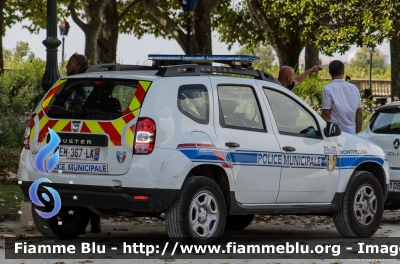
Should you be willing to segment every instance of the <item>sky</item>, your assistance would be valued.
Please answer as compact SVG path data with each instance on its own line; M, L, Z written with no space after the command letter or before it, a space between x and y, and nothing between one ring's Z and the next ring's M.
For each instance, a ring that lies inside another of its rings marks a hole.
M139 40L132 35L120 34L118 39L117 54L117 62L125 64L140 64L138 65L149 64L147 57L148 54L185 54L175 40L168 40L160 38L156 38L151 35L146 35ZM28 20L21 23L15 24L11 29L7 28L5 37L3 37L3 47L7 49L13 49L18 41L28 42L31 50L36 56L45 60L46 58L46 49L42 42L46 37L46 30L41 30L39 34L32 34L26 29L21 28L24 25L29 25ZM83 31L70 19L66 19L70 24L70 29L67 37L65 37L65 58L68 58L76 52L83 54L84 52L85 39ZM228 45L218 40L218 33L214 32L212 41L213 49L213 54L218 55L226 55L233 54L240 49L239 44L235 44L229 52ZM320 54L321 60L332 60L337 59L347 61L348 52L343 55L336 54L332 57L325 56ZM384 43L378 47L380 51L389 54L389 64L390 62L390 52L389 43ZM61 62L62 45L60 45L58 51L58 62ZM304 60L304 49L299 58ZM353 46L349 51L357 50L357 46ZM61 35L56 36L61 40Z

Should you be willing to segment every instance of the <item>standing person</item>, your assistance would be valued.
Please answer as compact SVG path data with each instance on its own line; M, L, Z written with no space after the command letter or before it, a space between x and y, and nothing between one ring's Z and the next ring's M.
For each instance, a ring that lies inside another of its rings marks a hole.
M68 76L77 74L82 73L84 73L88 67L88 62L86 56L76 53L70 57L66 66L67 74ZM101 233L100 217L92 212L90 212L91 233ZM76 107L76 105L74 105L74 102L81 102L80 98L78 97L82 96L79 93L75 92L74 97L72 108ZM85 233L85 231L82 232Z
M355 134L361 131L362 123L362 113L360 92L356 86L343 80L344 74L344 63L338 60L333 60L329 66L329 72L332 77L332 81L323 88L322 95L322 118L327 122L329 121L338 124L343 131L351 134ZM355 121L353 120L355 115Z
M67 74L68 76L85 72L88 67L88 62L86 56L81 54L75 53L70 57L66 66Z
M278 80L281 84L283 86L290 90L291 90L296 86L303 82L307 76L311 74L312 72L316 72L321 70L323 69L319 66L316 65L314 66L303 73L294 78L294 70L292 67L288 66L283 66L280 71L278 76Z

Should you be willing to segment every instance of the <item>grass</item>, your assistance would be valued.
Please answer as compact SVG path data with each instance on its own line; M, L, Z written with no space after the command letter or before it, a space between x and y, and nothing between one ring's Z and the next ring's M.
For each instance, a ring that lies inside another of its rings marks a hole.
M17 185L0 185L0 214L4 214L17 213L20 208L20 205L23 200L23 196L19 186Z

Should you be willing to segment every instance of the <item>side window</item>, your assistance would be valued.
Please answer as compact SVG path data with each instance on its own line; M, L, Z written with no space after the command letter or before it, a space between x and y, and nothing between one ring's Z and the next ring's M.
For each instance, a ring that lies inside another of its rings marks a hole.
M264 88L265 93L272 110L280 134L286 134L306 136L320 136L320 134L317 123L311 114L298 103L294 100L287 96L279 92Z
M253 88L249 87L239 86L218 86L218 93L220 109L220 122L222 127L228 127L244 129L264 130L265 128L262 117L259 105L254 92Z
M386 110L380 111L376 118L371 127L371 131L375 133L390 134L396 134L400 133L400 112L396 109L392 110Z
M120 108L122 111L128 108L130 104L132 99L134 96L137 89L132 89L132 87L131 86L127 86L123 84L119 85L116 85L112 91L112 98L117 98L113 100L120 102Z
M183 85L179 87L178 94L178 98L177 105L178 103L178 108L184 115L197 122L203 124L208 124L209 120L209 99L207 89L204 85L196 84L190 85Z

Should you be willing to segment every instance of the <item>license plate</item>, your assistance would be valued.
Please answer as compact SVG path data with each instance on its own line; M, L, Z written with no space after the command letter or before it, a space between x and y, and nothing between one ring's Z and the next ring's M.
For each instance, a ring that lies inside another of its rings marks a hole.
M389 187L389 191L396 192L400 192L400 182L390 182Z
M100 163L75 163L63 162L59 162L52 171L60 173L64 172L71 173L77 173L96 174L107 174L108 172L108 164Z
M76 147L60 147L59 151L61 159L62 158L70 159L74 159L89 160L96 161L100 158L99 157L100 148L77 147Z

